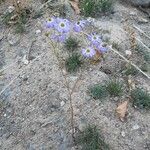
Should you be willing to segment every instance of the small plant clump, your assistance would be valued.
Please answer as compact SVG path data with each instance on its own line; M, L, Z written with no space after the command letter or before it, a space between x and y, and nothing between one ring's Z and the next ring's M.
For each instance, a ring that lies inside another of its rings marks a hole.
M91 125L88 126L84 129L82 133L81 133L77 136L76 141L77 144L82 146L82 150L110 150L109 145L105 143L104 138L100 134L96 126L89 126Z
M89 17L95 17L99 15L100 13L104 13L112 11L113 5L113 1L111 0L81 0L81 9L84 16Z
M67 38L64 44L65 48L69 51L73 52L75 50L79 47L79 42L76 38L70 37L68 38Z
M118 82L120 81L115 80L111 80L107 83L106 84L106 88L110 95L113 96L120 96L123 92L123 87L122 83Z
M135 50L142 55L143 55L144 60L149 63L150 61L150 53L146 51L145 50L144 48L139 45L138 45L136 49Z
M73 53L72 55L68 57L65 63L67 71L71 73L72 72L76 72L78 70L82 63L80 59L80 55L76 53Z
M0 0L0 4L5 1L6 0Z
M23 33L25 30L25 25L27 22L31 12L30 10L26 8L22 8L18 6L19 10L19 12L15 10L14 10L11 12L7 12L2 16L2 20L4 24L9 25L14 25L16 29L16 33ZM15 9L17 9L16 7Z
M133 100L133 105L139 108L150 109L150 94L146 91L142 89L138 88L134 90L131 92L131 97Z
M95 99L100 99L100 101L103 97L104 98L108 96L108 92L107 91L106 86L97 84L95 85L94 86L90 88L90 92L91 96Z

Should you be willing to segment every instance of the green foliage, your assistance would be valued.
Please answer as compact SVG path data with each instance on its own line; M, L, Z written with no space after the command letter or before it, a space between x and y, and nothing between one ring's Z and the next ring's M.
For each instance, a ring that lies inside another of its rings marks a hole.
M7 12L2 16L2 22L7 25L9 25L10 20L11 22L11 17L15 14Z
M17 33L24 33L25 31L25 27L23 23L22 22L18 22L17 24L16 22L15 31Z
M90 125L86 127L83 132L78 135L76 139L77 144L82 146L82 150L110 150L109 145L105 143L104 138L100 134L96 126L90 126Z
M131 96L133 100L133 105L139 108L150 109L150 94L146 91L142 89L138 88L136 89L131 92Z
M68 57L65 63L67 71L71 73L72 72L76 72L78 70L82 63L80 59L80 55L76 54L78 53L73 53L72 55Z
M65 44L66 45L64 45L67 50L72 52L78 48L79 46L79 42L76 38L70 37L67 39L66 38Z
M94 86L90 88L90 92L91 96L95 99L100 99L104 98L108 96L108 92L107 91L106 86L98 84L94 85Z
M143 57L146 62L150 62L150 53L145 50L145 48L144 48L139 45L138 45L136 49L135 50L141 55L143 55Z
M113 5L113 0L81 0L81 9L84 16L89 17L95 17L99 15L100 13L104 13L112 11Z
M118 82L120 81L115 80L111 80L106 83L106 88L110 95L113 96L120 96L123 92L123 87L122 83Z
M147 72L150 70L149 64L145 63L143 65L142 63L141 69L142 71Z
M112 48L113 48L117 50L119 49L119 44L115 42L112 43Z
M144 55L144 59L146 62L150 62L150 53L148 51L146 54L146 52L142 55Z
M2 20L4 24L9 25L10 25L10 23L11 21L14 26L15 26L16 32L17 33L23 33L25 30L25 24L27 23L29 16L31 12L30 10L26 8L27 9L24 9L20 10L19 14L16 15L15 12L11 12L11 13L8 12L2 16ZM11 19L14 18L14 20ZM15 19L14 17L15 15Z

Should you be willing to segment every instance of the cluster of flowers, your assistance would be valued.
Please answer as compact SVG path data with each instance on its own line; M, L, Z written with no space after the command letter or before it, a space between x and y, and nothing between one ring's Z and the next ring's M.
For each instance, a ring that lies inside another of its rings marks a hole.
M73 23L67 19L57 18L51 17L45 24L46 28L52 28L56 30L59 34L52 35L52 37L50 37L58 42L64 42L66 40L67 36L68 35L70 31L78 32L82 32L83 29L87 23L87 21L82 20L75 23ZM103 53L107 51L107 48L103 46L102 45L102 41L100 36L95 33L88 35L87 36L88 41L89 39L90 44L91 45L87 47L82 49L82 53L84 57L90 58L94 56L96 54L96 50L100 52L101 53Z

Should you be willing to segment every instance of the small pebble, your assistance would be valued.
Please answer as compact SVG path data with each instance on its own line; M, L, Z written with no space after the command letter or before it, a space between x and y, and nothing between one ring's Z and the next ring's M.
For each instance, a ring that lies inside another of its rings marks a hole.
M22 60L22 61L25 65L29 64L29 62L26 57L26 55L25 55Z
M121 131L121 136L124 137L125 137L125 132L123 131Z
M136 124L132 127L133 130L137 130L141 127L137 124Z
M4 114L4 118L5 117L8 115Z
M64 100L63 102L62 100L60 104L61 106L62 108L65 104Z
M41 30L36 30L36 34L41 34Z
M133 53L129 50L126 50L125 52L127 56L131 56L132 54Z

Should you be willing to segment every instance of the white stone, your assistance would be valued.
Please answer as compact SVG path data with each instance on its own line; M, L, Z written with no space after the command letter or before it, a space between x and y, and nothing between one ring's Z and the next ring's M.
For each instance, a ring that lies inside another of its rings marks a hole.
M41 30L36 30L36 34L41 34Z
M132 11L131 13L130 11L130 15L134 16L138 14L137 13Z
M81 123L79 125L79 130L82 131L85 129L86 125L87 124Z
M124 137L125 137L125 132L123 131L121 131L121 136Z
M26 57L26 56L25 54L22 60L22 61L25 65L29 64L29 62Z
M127 56L131 56L132 54L133 53L129 50L126 50L125 52Z
M137 124L136 124L132 127L133 130L137 130L141 127Z
M62 100L60 104L61 106L62 108L65 104L64 100L63 102Z

